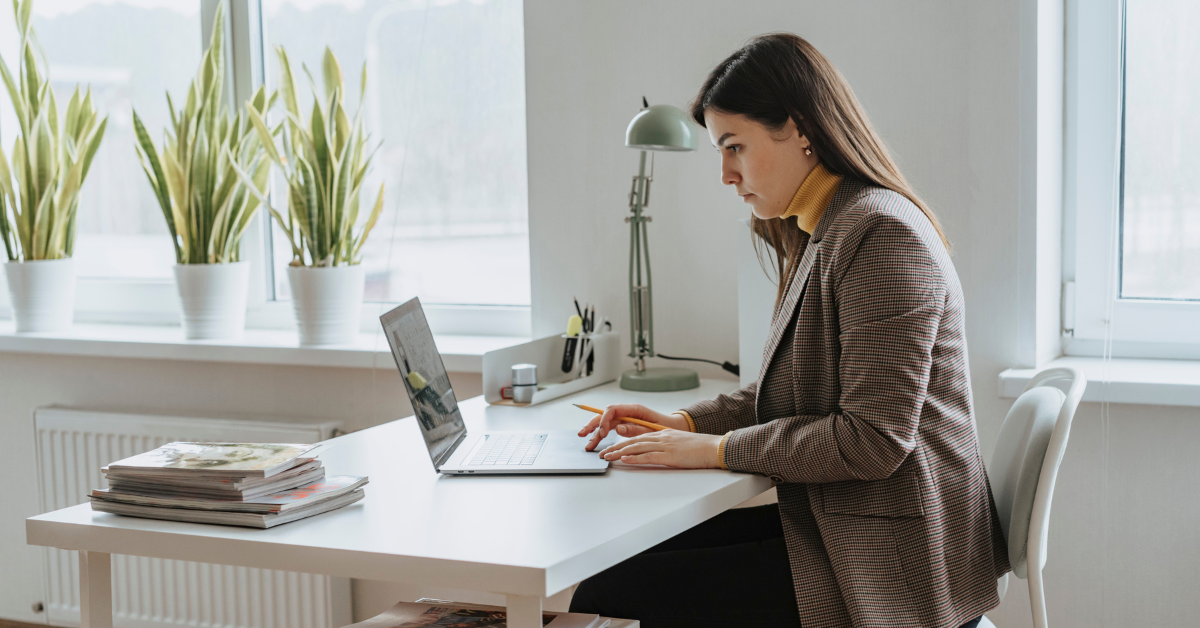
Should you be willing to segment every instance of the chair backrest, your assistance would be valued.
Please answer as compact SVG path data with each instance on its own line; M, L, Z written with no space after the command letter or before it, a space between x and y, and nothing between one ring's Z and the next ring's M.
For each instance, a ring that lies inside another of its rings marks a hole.
M1010 565L1018 577L1027 578L1029 559L1034 558L1037 573L1045 563L1045 550L1051 498L1057 473L1065 451L1072 419L1086 385L1086 378L1078 369L1056 367L1037 373L1006 415L988 470L993 493L1002 528L1008 543Z

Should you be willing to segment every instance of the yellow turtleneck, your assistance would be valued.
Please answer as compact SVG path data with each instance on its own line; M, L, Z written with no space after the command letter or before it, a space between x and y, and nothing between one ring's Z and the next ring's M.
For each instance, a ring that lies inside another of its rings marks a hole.
M844 178L830 172L820 162L804 180L785 212L779 218L784 219L796 215L798 225L804 232L812 234L819 222L825 210Z

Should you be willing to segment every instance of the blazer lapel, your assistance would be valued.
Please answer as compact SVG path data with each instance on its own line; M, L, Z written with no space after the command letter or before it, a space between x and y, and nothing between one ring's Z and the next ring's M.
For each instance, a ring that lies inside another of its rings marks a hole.
M862 186L851 179L847 179L842 182L807 243L801 261L794 267L793 274L789 276L789 286L782 303L774 318L765 348L759 378L759 391L762 391L762 382L773 359L779 343L787 327L794 317L795 309L803 294L826 231L844 206L854 199Z
M760 371L759 379L761 391L761 383L773 359L779 343L793 317L795 308L804 290L814 262L820 243L810 239L806 246L800 262L794 267L784 299L772 322L771 329L764 350L764 357Z

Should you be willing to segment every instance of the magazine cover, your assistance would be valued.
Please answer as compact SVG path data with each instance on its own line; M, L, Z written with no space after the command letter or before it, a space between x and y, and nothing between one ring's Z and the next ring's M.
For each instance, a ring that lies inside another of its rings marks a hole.
M243 500L239 498L201 498L181 495L173 496L149 495L100 489L94 489L90 496L106 501L149 506L237 512L281 512L301 507L327 499L331 499L362 487L369 481L366 477L350 476L333 476L320 481L259 497Z
M444 628L507 628L505 611L479 610L461 608L431 607L418 617L400 624L395 628L429 628L433 627ZM553 621L555 616L543 613L542 623L543 627Z
M267 476L290 467L295 460L317 449L320 445L260 443L211 443L173 442L146 453L112 463L107 467L113 473L148 472L167 470L185 470L202 473L213 472L225 475Z

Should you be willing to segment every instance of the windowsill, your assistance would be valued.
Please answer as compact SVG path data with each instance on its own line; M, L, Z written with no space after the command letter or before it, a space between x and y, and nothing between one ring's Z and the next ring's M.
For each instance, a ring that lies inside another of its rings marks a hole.
M1143 359L1115 358L1106 366L1102 358L1064 357L1055 360L1037 369L1008 369L999 375L1000 397L1012 399L1018 397L1032 377L1039 371L1056 366L1070 366L1080 369L1089 380L1083 398L1084 402L1100 402L1106 399L1113 403L1200 407L1200 361L1190 360Z
M381 334L360 334L353 345L315 348L299 347L297 332L285 330L247 329L240 340L193 341L185 340L181 326L75 324L65 332L16 334L13 320L0 320L0 352L101 357L350 368L395 368L387 340ZM479 373L482 369L482 357L485 352L529 341L525 336L434 335L447 372Z

